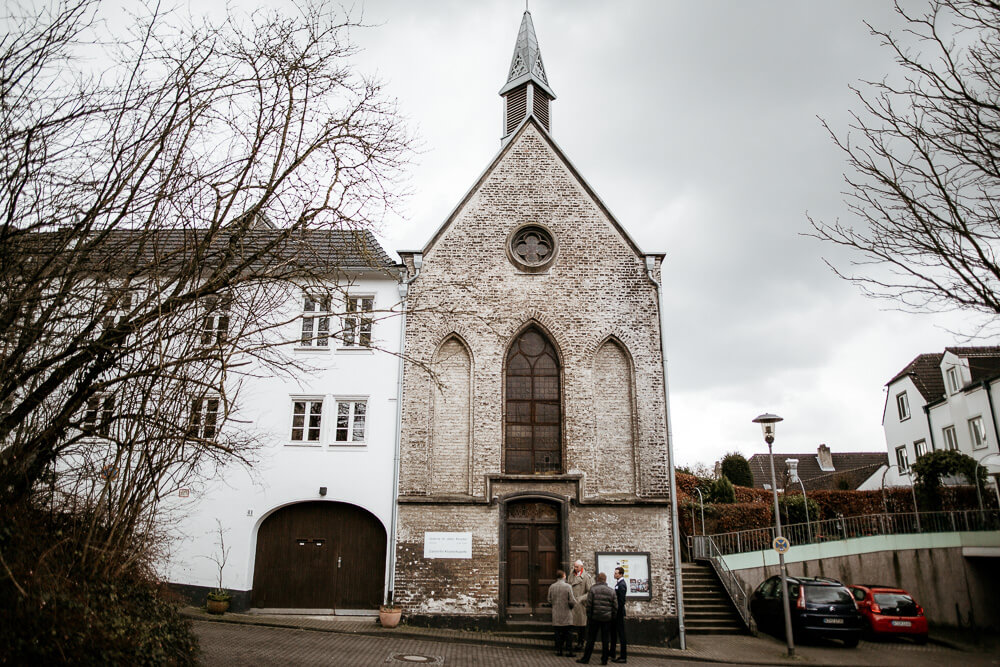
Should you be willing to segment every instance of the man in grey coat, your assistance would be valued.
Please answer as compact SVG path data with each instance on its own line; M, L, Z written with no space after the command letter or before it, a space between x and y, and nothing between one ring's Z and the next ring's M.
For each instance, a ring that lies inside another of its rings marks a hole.
M583 650L586 636L587 617L585 603L589 592L593 584L593 577L585 571L582 560L577 560L572 571L567 577L567 581L573 589L574 595L578 604L573 610L573 624L577 632L576 650Z
M607 584L607 576L604 572L597 574L597 583L593 586L588 594L586 603L588 618L588 633L587 642L584 654L576 663L587 664L593 652L597 632L600 631L602 643L602 654L601 665L608 664L610 637L617 612L616 595Z
M553 624L555 633L556 655L560 656L564 655L564 646L568 657L574 657L572 640L570 634L573 621L573 615L572 610L577 604L573 594L573 589L566 581L566 575L564 571L556 570L556 580L548 589L548 600L551 606Z

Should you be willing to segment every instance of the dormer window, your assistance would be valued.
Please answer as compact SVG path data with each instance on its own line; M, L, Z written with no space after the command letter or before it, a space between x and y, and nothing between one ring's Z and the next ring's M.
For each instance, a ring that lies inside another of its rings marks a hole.
M899 421L904 421L910 418L910 413L906 391L896 395L896 398Z
M961 383L958 368L953 365L946 370L946 375L949 394L956 394L961 388Z

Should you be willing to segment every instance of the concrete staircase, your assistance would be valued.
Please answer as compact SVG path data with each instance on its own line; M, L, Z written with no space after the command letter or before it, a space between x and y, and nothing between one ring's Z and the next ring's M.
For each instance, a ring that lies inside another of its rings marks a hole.
M689 634L746 634L746 628L711 566L697 563L682 563L682 580L685 630Z

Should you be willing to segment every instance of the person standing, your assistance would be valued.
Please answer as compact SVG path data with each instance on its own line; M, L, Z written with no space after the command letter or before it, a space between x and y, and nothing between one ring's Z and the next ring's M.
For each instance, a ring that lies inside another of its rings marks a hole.
M552 614L552 623L554 627L557 656L564 656L564 645L567 656L574 657L572 639L570 635L573 621L573 614L572 609L577 605L572 588L566 581L566 575L564 571L556 570L556 581L550 585L548 592L548 600L551 606Z
M611 645L610 654L614 663L627 663L627 648L625 630L625 603L628 590L628 585L624 577L624 568L616 567L614 573L616 582L614 590L616 598L616 609L615 622L611 638ZM616 650L616 643L621 645L616 657Z
M584 647L587 625L586 599L593 584L593 577L584 571L584 563L580 560L576 560L572 571L567 579L573 590L574 596L578 604L573 609L573 624L577 632L576 649L581 651Z
M598 573L596 582L587 595L586 608L588 620L588 634L584 655L575 662L582 664L588 664L594 648L597 632L601 632L602 650L601 665L608 664L610 640L617 608L615 594L607 584L607 577L605 573Z

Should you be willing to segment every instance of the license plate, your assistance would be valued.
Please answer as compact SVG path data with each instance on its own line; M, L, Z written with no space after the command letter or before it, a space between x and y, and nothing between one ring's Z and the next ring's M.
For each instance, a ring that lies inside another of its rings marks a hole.
M895 627L911 627L912 623L910 621L892 620L891 625Z
M826 624L843 624L845 619L841 618L824 618L823 621Z

